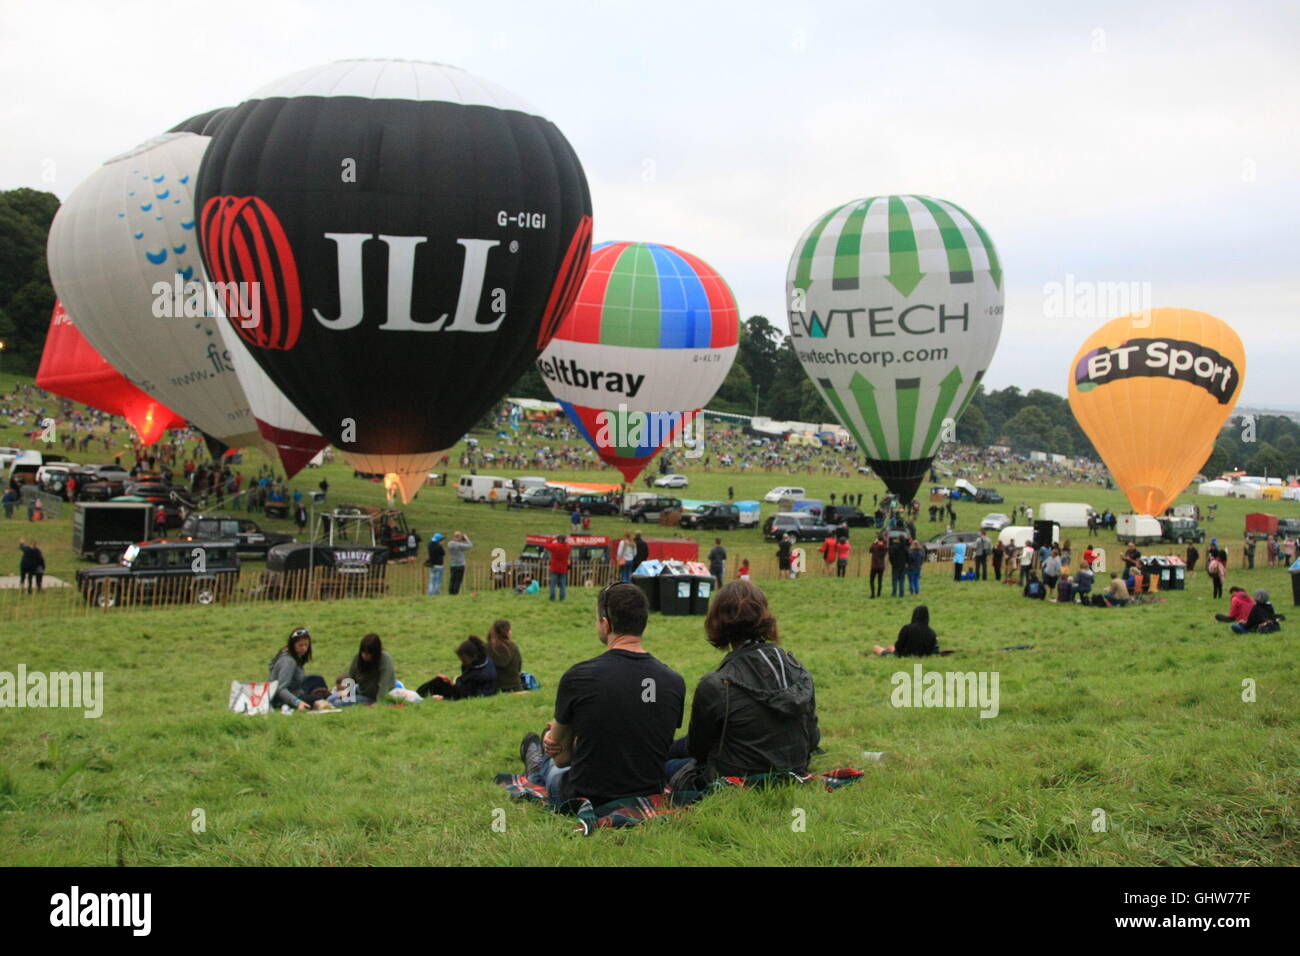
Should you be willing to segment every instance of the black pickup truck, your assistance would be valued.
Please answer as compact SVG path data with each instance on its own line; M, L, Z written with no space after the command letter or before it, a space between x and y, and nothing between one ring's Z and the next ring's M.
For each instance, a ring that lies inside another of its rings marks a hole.
M183 541L236 540L238 553L256 555L265 558L270 548L276 545L294 542L293 535L281 532L265 531L255 522L249 519L222 515L191 515L185 518L176 537Z

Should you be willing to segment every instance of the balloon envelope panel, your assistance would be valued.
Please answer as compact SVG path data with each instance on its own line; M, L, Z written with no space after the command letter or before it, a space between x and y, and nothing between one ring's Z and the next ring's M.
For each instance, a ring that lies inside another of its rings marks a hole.
M955 203L923 196L895 195L856 200L830 210L808 227L796 246L787 271L788 317L801 365L887 485L906 500L912 499L939 445L965 410L988 366L1000 336L1003 310L1002 272L995 247L983 227Z

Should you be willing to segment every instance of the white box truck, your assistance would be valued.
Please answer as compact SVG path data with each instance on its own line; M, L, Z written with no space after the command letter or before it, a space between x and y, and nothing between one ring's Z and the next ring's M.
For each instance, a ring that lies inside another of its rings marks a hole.
M1042 520L1051 520L1061 527L1066 528L1087 528L1090 515L1096 514L1095 510L1090 505L1083 503L1059 502L1051 502L1042 504L1035 514L1036 518Z
M514 490L510 479L498 476L482 475L461 475L457 487L457 495L460 500L468 501L485 502L490 500L490 491L495 488L497 492L497 500L504 505L507 500L507 492Z
M1117 537L1120 542L1144 545L1159 542L1163 539L1163 530L1159 521L1151 515L1124 514L1117 517Z

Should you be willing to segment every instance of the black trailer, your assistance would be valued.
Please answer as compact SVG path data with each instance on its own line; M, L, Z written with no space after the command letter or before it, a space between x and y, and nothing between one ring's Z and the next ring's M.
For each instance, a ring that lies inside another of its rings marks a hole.
M103 565L117 561L128 546L148 540L154 535L153 519L155 506L148 503L120 502L77 502L73 518L73 548L84 559L92 559Z

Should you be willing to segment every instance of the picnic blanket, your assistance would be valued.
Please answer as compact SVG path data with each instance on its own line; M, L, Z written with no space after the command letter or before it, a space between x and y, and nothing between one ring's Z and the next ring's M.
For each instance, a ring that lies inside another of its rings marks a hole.
M786 783L804 784L820 782L829 792L855 783L865 775L862 770L842 768L817 774L802 775L792 772L768 773L743 777L720 777L702 790L670 791L649 796L622 798L595 808L587 798L576 798L558 806L551 804L546 788L521 775L510 773L497 773L495 780L513 798L539 803L551 812L575 817L578 822L572 831L585 836L603 828L620 828L638 825L652 819L675 816L682 813L709 793L730 787L761 788Z

